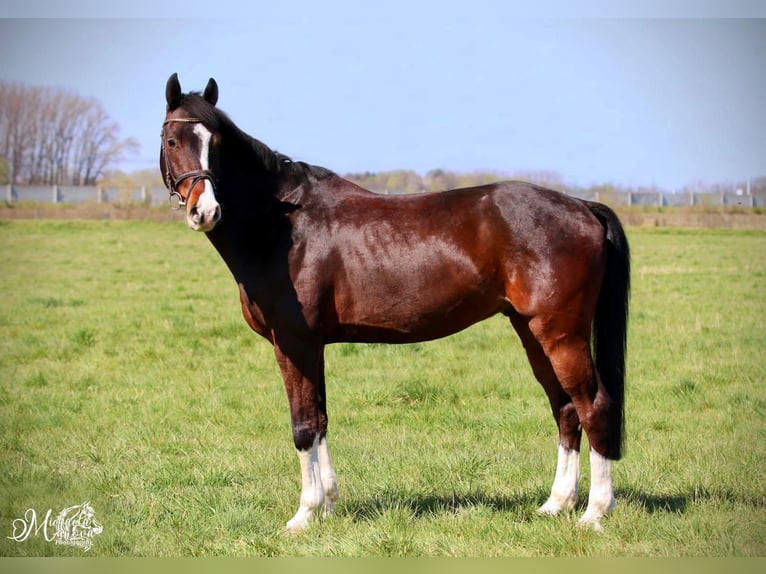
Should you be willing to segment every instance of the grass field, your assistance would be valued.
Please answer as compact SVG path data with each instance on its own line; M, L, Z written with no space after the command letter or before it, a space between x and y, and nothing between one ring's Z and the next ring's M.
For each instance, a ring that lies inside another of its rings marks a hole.
M18 221L0 223L0 284L0 555L83 556L83 549L46 542L41 531L23 542L11 540L13 522L32 507L39 515L90 500L103 529L87 555L174 556L231 555L282 556L766 556L766 233L757 231L630 229L634 276L629 348L626 458L613 466L618 506L600 534L575 527L589 486L585 455L578 511L551 519L534 513L547 496L554 473L557 439L543 391L534 381L519 344L505 318L497 317L446 340L408 346L334 345L327 350L331 443L342 495L335 519L316 524L306 533L286 537L282 528L297 506L301 478L292 444L286 399L270 346L249 331L240 315L236 285L206 239L179 223Z

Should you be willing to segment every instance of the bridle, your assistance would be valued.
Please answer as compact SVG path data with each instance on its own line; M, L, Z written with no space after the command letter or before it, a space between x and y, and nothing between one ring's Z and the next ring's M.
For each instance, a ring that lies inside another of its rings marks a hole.
M202 123L201 119L190 117L192 118L170 118L165 120L162 127L161 136L162 153L164 158L165 168L165 184L169 191L169 201L173 209L177 209L182 206L186 206L186 201L180 193L177 188L180 183L187 179L191 179L190 192L197 183L204 180L209 180L215 194L217 181L213 172L209 170L195 170L184 173L177 177L172 174L168 152L166 147L165 126L169 123L175 122L186 123ZM177 203L174 203L173 199L177 199Z

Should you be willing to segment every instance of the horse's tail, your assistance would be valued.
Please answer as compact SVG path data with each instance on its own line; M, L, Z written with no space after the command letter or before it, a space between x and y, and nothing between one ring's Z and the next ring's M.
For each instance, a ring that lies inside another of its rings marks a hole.
M606 233L606 268L596 308L593 326L593 343L596 367L603 385L611 400L608 417L608 447L607 458L617 460L622 458L625 432L624 419L624 406L625 368L630 286L630 258L628 242L623 227L614 211L603 204L587 202L589 208L604 226Z

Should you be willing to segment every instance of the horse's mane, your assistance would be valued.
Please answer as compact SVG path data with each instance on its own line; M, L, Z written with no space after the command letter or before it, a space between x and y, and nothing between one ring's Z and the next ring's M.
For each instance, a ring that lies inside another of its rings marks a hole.
M199 118L203 123L219 133L224 133L236 139L251 151L264 170L280 177L286 176L293 179L304 180L310 176L320 180L334 174L331 170L299 161L295 161L286 155L271 149L265 144L241 130L224 112L206 102L199 92L191 92L183 95L180 105L194 117Z

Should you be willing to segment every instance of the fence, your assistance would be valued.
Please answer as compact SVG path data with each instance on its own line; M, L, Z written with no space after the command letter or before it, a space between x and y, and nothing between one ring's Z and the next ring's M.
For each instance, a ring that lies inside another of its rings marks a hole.
M168 191L163 187L142 187L133 189L95 186L45 186L6 184L5 200L10 203L21 202L50 203L110 203L145 204L153 206L162 206L168 203ZM616 191L602 192L587 190L577 190L571 195L593 201L598 201L617 206L671 207L676 206L721 206L766 207L766 193L751 194L727 191L702 193L696 192L683 192L675 193Z
M152 188L142 187L132 189L112 187L91 186L41 185L27 185L7 184L5 188L5 200L10 203L23 202L65 204L80 203L101 203L145 204L155 206L166 205L168 201L168 191L163 187Z
M759 193L751 194L726 191L705 193L689 191L670 193L655 191L648 192L612 191L601 193L597 191L580 190L571 194L582 199L593 201L598 201L613 205L624 206L667 207L714 206L766 207L766 193Z

